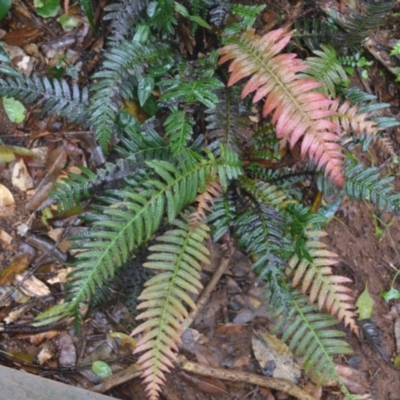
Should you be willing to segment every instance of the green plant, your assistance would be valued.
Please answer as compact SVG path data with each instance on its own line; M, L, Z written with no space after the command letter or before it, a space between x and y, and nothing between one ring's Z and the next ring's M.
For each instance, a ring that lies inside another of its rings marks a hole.
M321 241L325 219L305 204L299 182L306 177L315 180L324 192L370 201L381 209L398 210L400 198L391 185L391 177L382 178L379 168L366 168L357 161L351 150L360 143L364 148L380 138L381 130L398 122L377 116L376 111L385 107L361 92L342 90L346 75L330 43L320 43L320 50L314 49L315 56L304 61L295 54L283 52L291 40L291 33L281 28L260 37L252 27L261 8L205 0L194 2L191 8L170 0L148 1L125 0L106 7L106 19L111 21L112 34L100 70L94 74L89 99L86 90L62 80L15 75L0 53L1 72L10 76L0 80L0 95L11 95L27 103L42 100L44 113L54 113L75 121L89 120L105 154L113 152L114 160L95 172L85 168L56 185L52 197L61 209L68 210L92 196L91 212L82 217L89 230L74 237L77 254L66 301L38 317L37 324L44 324L72 314L79 320L82 308L136 252L148 252L147 261L142 265L154 272L139 297L142 322L133 332L143 334L135 352L144 352L139 360L150 399L156 399L166 379L165 374L172 367L182 331L181 322L196 305L186 293L202 290L199 278L202 263L208 263L208 252L203 242L210 236L216 241L225 236L232 237L254 260L253 268L268 289L268 298L283 323L291 325L283 336L303 359L304 366L319 384L335 379L349 400L351 396L334 368L333 356L351 351L346 342L340 339L345 334L332 326L340 320L357 335L356 315L347 279L331 272L338 259ZM194 38L196 29L207 27L203 19L208 14L212 23L220 27L217 36L219 47L189 61L180 50L179 30L181 23ZM295 171L279 167L280 149L300 147L299 161L303 160L303 169ZM261 128L253 130L248 121L252 106L246 98L250 93L257 107L263 99ZM149 118L143 122L123 111L123 104L135 100L147 113ZM225 24L229 12L234 14L234 23ZM118 137L118 145L111 147L113 135ZM229 80L223 67L229 61ZM103 189L112 181L114 189ZM330 99L340 92L343 98ZM243 86L238 82L247 79Z

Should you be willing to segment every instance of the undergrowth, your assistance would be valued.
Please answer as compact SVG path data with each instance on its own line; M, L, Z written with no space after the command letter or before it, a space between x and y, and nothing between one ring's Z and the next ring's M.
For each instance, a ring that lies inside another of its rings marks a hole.
M358 335L350 280L333 272L339 257L327 249L321 240L326 217L309 207L302 195L306 179L326 194L370 202L382 209L392 211L399 208L400 196L391 185L392 178L378 168L361 165L354 151L356 145L362 151L380 142L390 152L390 144L383 132L398 122L380 114L387 105L357 90L344 88L348 78L342 59L352 54L328 33L331 27L311 25L305 18L296 22L297 32L279 28L263 34L252 26L263 8L205 0L190 2L121 0L107 7L105 19L111 21L111 32L101 65L88 88L43 77L29 78L13 70L4 54L0 54L1 69L0 94L18 98L27 103L43 103L43 113L52 113L91 125L105 155L112 155L106 165L93 171L86 168L55 185L52 197L60 211L71 209L91 197L91 210L82 217L89 230L73 237L76 254L66 301L40 316L38 323L52 322L69 315L80 319L84 305L93 300L123 266L139 252L148 254L142 266L153 271L139 297L140 323L133 332L139 339L137 351L150 400L157 399L176 357L182 331L181 323L196 306L189 294L201 292L200 273L203 265L209 262L208 239L234 244L254 259L253 268L268 290L268 299L282 325L288 326L283 337L303 360L304 368L319 385L335 379L348 400L352 397L335 369L333 357L351 352L338 322ZM339 32L347 46L356 45L383 19L391 7L386 3L372 6L365 16L355 14ZM294 39L297 49L309 47L314 54L305 59L287 50ZM282 161L289 152L295 157L296 169L287 169ZM127 112L132 103L146 114L146 118ZM209 36L211 45L204 47L197 36Z

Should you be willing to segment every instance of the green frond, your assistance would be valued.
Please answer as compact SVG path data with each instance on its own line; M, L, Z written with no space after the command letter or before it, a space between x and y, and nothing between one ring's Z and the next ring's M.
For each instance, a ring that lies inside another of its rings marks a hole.
M187 146L188 143L191 138L193 131L192 127L194 124L194 120L189 114L189 113L183 110L176 110L170 114L164 123L166 136L168 137L171 144L171 152L175 157L179 157Z
M134 335L142 332L144 333L134 353L144 352L137 362L142 365L144 381L147 385L147 392L151 400L157 399L165 378L164 372L168 372L172 366L172 361L176 358L174 352L178 351L177 344L181 343L180 336L182 332L181 323L189 314L183 304L185 303L194 310L196 306L186 292L197 294L202 287L200 280L201 263L209 264L209 252L203 243L208 236L208 227L201 222L189 228L188 215L184 215L182 219L177 219L172 223L176 227L155 239L160 243L149 247L151 252L144 267L159 271L155 276L145 283L145 288L139 298L142 302L137 308L146 310L136 317L145 321L131 333Z
M345 395L350 395L335 368L333 357L337 355L346 354L351 354L352 351L348 344L342 338L346 334L333 328L337 322L331 315L319 313L316 305L312 305L308 304L308 298L297 291L294 291L290 310L287 321L280 322L274 331L284 330L282 341L289 343L289 348L294 352L295 356L302 357L302 364L306 372L310 374L313 380L320 385L330 381L337 381ZM278 310L275 314L275 318L282 314L282 310Z
M165 81L161 84L169 88L162 94L162 99L166 101L170 100L179 101L183 101L189 104L200 102L209 108L214 108L217 104L219 99L215 92L216 91L224 86L221 81L213 77L202 77L198 79L192 79L188 82L183 81L179 76L172 80Z
M400 194L394 191L394 187L389 184L393 181L394 177L391 176L383 177L381 175L380 169L376 167L365 168L362 164L350 164L345 168L346 183L341 193L345 193L350 199L359 201L366 200L377 206L379 209L387 211L393 211L399 209L400 205ZM337 192L326 180L321 177L319 181L319 187L328 195Z
M130 39L132 28L138 20L138 18L141 13L147 6L149 2L148 0L117 0L103 8L106 14L103 20L111 20L111 24L112 35L107 39L114 43L126 39Z
M56 115L67 118L70 122L87 123L88 115L88 92L87 88L79 88L75 83L69 84L63 79L59 80L55 79L49 79L46 77L39 77L35 75L31 78L25 75L17 75L4 78L0 78L0 96L4 96L13 97L18 100L27 105L34 103L41 111L41 115Z
M72 248L83 250L77 254L74 271L71 275L70 291L65 306L70 312L78 308L80 304L89 298L97 286L101 286L110 278L114 276L115 270L124 264L133 250L150 239L159 226L165 214L170 222L174 221L178 213L187 205L194 201L199 191L203 191L207 181L219 178L220 182L237 178L241 171L237 156L227 149L221 148L221 158L215 159L210 153L210 158L185 166L177 167L168 162L160 160L146 161L147 165L152 174L146 175L134 186L119 190L110 191L107 197L103 198L103 202L111 205L100 207L100 213L88 215L84 218L92 223L89 230L72 238L76 241Z
M13 77L16 78L20 78L21 74L17 71L14 68L10 59L8 55L4 49L2 40L1 42L0 40L0 74Z
M309 291L310 303L318 302L318 309L320 310L324 307L332 316L336 316L339 321L343 321L346 326L349 326L352 331L358 334L358 327L355 319L356 315L354 311L354 299L348 294L352 290L348 287L343 285L343 283L350 283L351 280L342 276L332 275L332 270L331 266L337 264L338 260L338 255L327 250L325 244L319 240L321 236L326 236L326 232L309 230L306 233L306 241L305 245L308 253L311 257L311 261L306 258L299 258L296 253L291 257L288 263L294 271L292 286L296 288L300 281L302 288L302 293L305 294Z
M329 38L330 34L327 24L323 23L320 18L313 18L311 19L306 16L301 19L297 19L294 26L295 31L293 35L293 39L296 44L300 47L302 47L304 43L310 50L315 50L320 48L321 43L325 43L329 42Z
M209 0L209 13L210 17L209 19L211 24L215 25L216 27L220 28L224 26L228 18L232 13L231 2L228 0Z
M346 46L358 45L370 35L374 30L383 25L385 20L395 3L391 1L384 1L367 5L364 14L360 14L351 9L351 17L344 21L341 25L345 29L346 33L336 35L337 44L343 47Z
M237 22L229 24L224 28L224 36L229 36L237 34L252 28L254 24L257 17L265 7L265 5L250 5L240 4L236 3L231 5L232 14L239 20Z
M345 71L337 56L335 49L331 46L321 44L321 50L313 50L313 53L319 57L308 57L305 62L309 68L299 75L304 78L310 78L325 84L320 88L315 89L334 98L336 97L336 87L339 86L348 79Z
M249 121L248 117L248 111L241 100L240 95L230 88L224 88L217 91L216 94L218 101L215 107L209 108L204 112L208 115L204 118L207 123L206 127L209 132L209 138L212 140L218 140L218 142L228 145L233 151L241 153L242 143L246 143L250 140L246 134L246 128L248 128Z
M149 65L154 66L158 65L171 55L171 50L167 45L146 43L146 45L133 41L123 41L107 52L103 64L103 70L95 74L93 78L97 81L91 89L92 95L90 108L91 114L90 120L93 125L96 132L96 136L104 152L107 153L109 142L115 130L114 126L117 118L119 103L123 100L129 100L133 93L145 69Z
M309 252L307 246L307 231L311 226L318 227L326 222L326 218L319 214L310 212L309 208L299 204L288 204L284 211L286 216L287 224L294 246L295 253L298 258L307 260L312 263L312 257Z
M176 19L174 15L175 9L175 0L158 0L151 2L147 10L147 13L151 24L158 30L164 33L170 34L173 33L173 27L177 23Z
M257 161L262 160L275 162L281 159L281 155L279 154L280 140L276 136L274 127L271 123L267 123L262 126L256 130L253 134L251 138L254 149L250 159ZM271 171L268 168L267 171Z
M276 205L278 204L282 194L277 188L263 182L253 183L249 180L244 182L246 188L251 189L250 191L244 190L241 207L244 211L238 216L235 222L236 228L236 235L239 241L239 245L256 259L252 267L258 274L260 279L268 281L274 276L276 278L283 277L284 273L283 269L286 265L285 259L291 254L292 249L285 237L285 221L277 210Z
M105 191L110 186L116 185L118 182L123 183L125 179L132 175L134 168L132 159L120 159L113 163L108 163L102 168L97 169L96 173L85 167L79 167L81 174L71 172L68 178L63 178L63 182L54 182L55 189L50 192L49 198L56 203L59 212L62 210L67 211L79 206L82 200L87 199L94 193L98 195L101 190Z
M149 161L153 159L164 160L169 161L171 157L170 145L164 138L159 135L150 122L147 122L140 126L129 125L125 128L118 144L115 148L116 152L127 159L134 161L138 165L143 165L144 161Z

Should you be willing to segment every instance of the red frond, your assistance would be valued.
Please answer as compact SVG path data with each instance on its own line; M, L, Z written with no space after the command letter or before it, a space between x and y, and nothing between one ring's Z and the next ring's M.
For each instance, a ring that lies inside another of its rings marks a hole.
M233 38L220 52L221 58L219 64L232 60L228 70L231 74L228 84L230 86L244 78L250 78L243 88L242 98L254 92L253 103L265 98L263 109L263 117L272 114L272 123L276 124L276 133L278 138L286 138L292 148L299 140L303 139L301 155L306 156L315 161L320 169L325 168L325 172L338 187L342 187L344 183L342 146L340 144L339 125L331 121L330 117L335 111L331 109L332 101L326 95L312 91L323 84L309 79L301 79L297 74L307 68L306 64L294 54L278 54L290 42L291 34L281 28L270 32L262 37L256 35L254 30L247 31L238 38Z
M332 265L336 265L338 256L334 253L326 250L326 245L320 241L309 240L307 243L307 248L314 261L310 263L307 259L299 260L297 256L292 257L289 262L294 271L292 286L297 287L301 281L301 289L304 294L309 293L310 303L318 302L318 306L320 310L325 307L327 311L341 321L353 331L358 336L359 330L355 319L357 314L354 311L354 299L348 294L352 290L343 284L352 282L349 278L332 274ZM308 232L307 236L312 237L313 232Z

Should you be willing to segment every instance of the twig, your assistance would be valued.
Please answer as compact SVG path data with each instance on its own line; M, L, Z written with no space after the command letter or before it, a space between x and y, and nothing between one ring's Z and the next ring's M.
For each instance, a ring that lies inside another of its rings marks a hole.
M245 382L256 385L283 392L295 397L300 400L316 400L316 399L291 382L283 379L261 376L255 374L242 371L229 370L220 368L215 368L197 363L189 361L183 356L179 354L177 363L181 370L194 373L200 375L235 382Z
M209 300L212 292L215 288L228 266L230 262L232 256L236 248L232 246L227 250L218 266L217 267L211 279L202 293L196 305L197 308L190 313L188 317L183 321L182 325L183 331L189 328L193 322L197 317Z
M141 367L137 364L132 364L127 368L114 374L108 378L104 378L100 384L94 386L89 390L99 393L103 393L113 388L114 387L122 384L140 376L142 374Z

